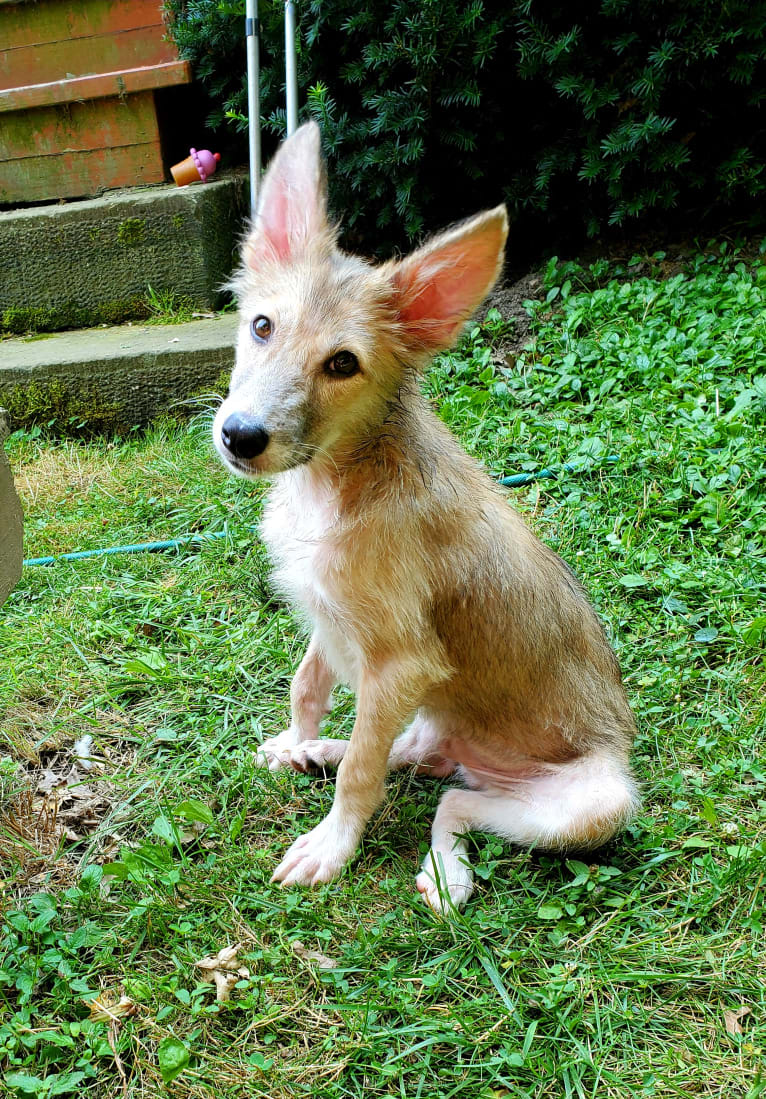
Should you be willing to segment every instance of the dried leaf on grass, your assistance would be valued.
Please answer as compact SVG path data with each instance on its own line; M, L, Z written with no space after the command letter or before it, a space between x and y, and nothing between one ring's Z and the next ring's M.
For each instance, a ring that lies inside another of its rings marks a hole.
M93 775L83 773L81 759L73 764L70 758L59 755L53 763L40 772L35 787L34 811L39 815L45 812L55 824L57 834L73 842L79 842L96 829L113 808L114 792L108 781L95 779ZM97 765L91 760L90 767Z
M228 1000L232 990L238 980L249 977L250 973L246 967L239 965L238 953L243 945L238 943L232 946L224 947L215 956L207 956L195 962L195 966L202 971L204 981L215 985L216 991L216 1000L220 1002Z
M106 778L98 777L94 772L104 770L104 763L94 761L92 770L85 773L69 754L62 751L50 755L44 767L26 767L26 783L4 807L0 820L0 863L11 858L18 865L14 882L28 890L55 883L64 886L77 874L75 861L63 841L79 845L97 833L97 849L112 852L124 841L117 830L103 828L106 820L118 822L126 815L113 784Z
M139 1008L129 997L122 995L117 1001L108 993L102 993L92 1001L87 1002L90 1014L90 1020L95 1022L110 1021L135 1014Z
M318 951L307 949L303 943L299 940L294 940L291 944L292 950L297 956L303 960L313 962L321 969L332 969L338 966L338 960L328 956Z
M238 953L241 948L242 944L234 944L236 945L223 948L214 956L206 956L195 963L195 966L205 971L223 970L236 971L238 964Z
M194 821L189 828L181 828L177 827L177 833L179 841L182 846L187 846L200 840L208 826L204 822ZM216 845L212 842L203 840L201 845L207 849Z
M744 1030L739 1021L751 1013L751 1008L746 1006L742 1006L735 1010L723 1010L725 1027L728 1034L733 1035L742 1035Z
M55 771L49 767L43 770L37 783L36 789L39 794L46 795L59 788L67 786L67 776Z
M110 992L103 992L92 1001L87 1001L91 1022L108 1022L107 1038L121 1082L122 1094L127 1097L128 1091L128 1082L126 1072L117 1047L119 1032L122 1020L136 1014L139 1010L137 1005L126 995L121 995L118 1001Z

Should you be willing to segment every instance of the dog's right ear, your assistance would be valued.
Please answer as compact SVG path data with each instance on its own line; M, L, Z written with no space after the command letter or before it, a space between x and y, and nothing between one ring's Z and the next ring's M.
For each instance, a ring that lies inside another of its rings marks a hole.
M321 151L319 126L313 121L303 125L281 145L271 162L262 180L257 208L250 231L243 245L243 257L246 265L255 267L265 259L287 261L299 254L310 240L327 228L327 190Z

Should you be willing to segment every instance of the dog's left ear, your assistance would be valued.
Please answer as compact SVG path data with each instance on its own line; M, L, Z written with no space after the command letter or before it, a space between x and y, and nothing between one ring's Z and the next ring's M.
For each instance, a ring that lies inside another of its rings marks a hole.
M483 300L494 284L502 268L503 253L508 230L508 221L505 206L501 205L437 236L403 260L393 265L392 281L396 291L396 306L406 341L418 349L433 353L449 347L457 337L464 323Z
M327 228L327 192L319 129L315 122L308 122L297 129L279 148L262 179L257 207L251 231L245 241L243 255L247 265L256 266L261 259L267 257L283 262L300 254L310 240Z

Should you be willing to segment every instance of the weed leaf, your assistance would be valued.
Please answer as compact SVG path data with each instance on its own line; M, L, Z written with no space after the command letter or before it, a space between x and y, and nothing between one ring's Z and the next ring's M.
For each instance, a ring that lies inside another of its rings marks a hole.
M619 581L622 586L629 589L634 589L646 586L646 581L643 576L634 573L631 573L620 576Z
M766 636L766 616L759 616L743 629L741 635L744 642L749 646L756 647L761 644Z
M185 1069L189 1062L190 1054L188 1047L178 1039L167 1037L161 1041L158 1047L158 1057L160 1070L165 1084L171 1083Z
M540 919L556 921L562 918L563 913L561 908L554 904L543 904L538 909L537 915Z
M210 807L203 802L198 800L188 800L180 803L174 808L174 813L188 821L208 824L212 824L214 819L214 815Z
M18 1089L28 1094L38 1094L43 1091L47 1090L47 1082L39 1077L21 1073L10 1073L5 1076L5 1082L9 1087Z

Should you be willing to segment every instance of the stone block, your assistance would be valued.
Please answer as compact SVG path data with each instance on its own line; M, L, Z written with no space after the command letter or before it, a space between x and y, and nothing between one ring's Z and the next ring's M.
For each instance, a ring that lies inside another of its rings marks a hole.
M22 513L4 448L4 442L8 433L8 426L2 409L0 409L0 604L2 604L21 576L23 541Z
M199 405L185 403L199 391L226 390L233 363L237 316L229 312L215 318L174 325L130 325L70 332L29 339L10 339L2 342L3 358L0 364L0 403L8 409L13 427L43 422L62 432L121 432L147 423L163 412L178 414L199 411Z
M171 292L197 311L219 308L224 300L220 289L235 266L237 242L248 210L247 176L233 173L207 183L180 188L170 185L115 191L93 199L0 212L0 251L3 256L3 277L0 287L0 329L13 333L79 328L148 316L147 293L150 285L156 293Z

